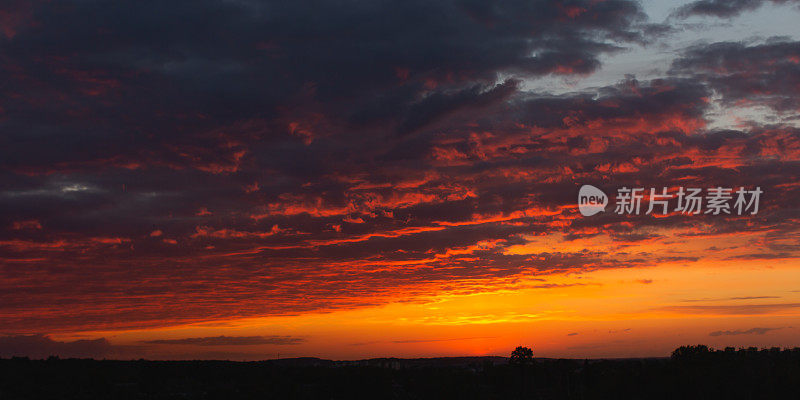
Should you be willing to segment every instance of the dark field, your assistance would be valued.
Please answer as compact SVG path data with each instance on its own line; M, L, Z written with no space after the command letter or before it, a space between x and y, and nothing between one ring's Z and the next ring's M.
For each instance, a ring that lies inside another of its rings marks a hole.
M18 358L0 360L0 399L204 399L208 398L249 399L541 399L800 399L800 348L759 350L749 349L712 351L700 346L679 348L671 358L604 360L538 359L515 365L500 357L479 357L424 359L377 359L349 362L339 362L310 358L249 362L207 361L125 361L70 359L31 360Z

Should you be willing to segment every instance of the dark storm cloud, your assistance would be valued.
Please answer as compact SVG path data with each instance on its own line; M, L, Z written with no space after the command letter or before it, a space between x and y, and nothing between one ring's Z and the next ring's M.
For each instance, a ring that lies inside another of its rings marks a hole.
M735 17L745 12L754 10L767 3L778 4L784 4L786 3L795 4L799 3L795 0L698 0L682 6L672 14L683 19L692 16L708 16L724 18Z
M800 43L775 39L762 44L747 44L739 42L725 42L696 46L689 49L682 56L673 62L672 72L687 75L693 75L709 83L710 87L720 94L726 104L750 106L755 105L764 105L778 111L797 113L800 108L800 97L796 89L800 83Z
M467 88L451 94L447 93L439 93L433 94L412 105L408 112L409 116L398 127L400 133L408 133L425 126L440 118L461 108L473 108L508 99L516 90L518 81L507 81L502 84L488 90L478 86Z
M644 15L635 2L614 0L600 3L585 1L566 6L554 1L475 4L471 2L322 2L304 3L188 1L163 2L145 1L115 3L86 1L32 4L27 21L1 43L3 55L0 65L5 76L2 129L8 134L2 159L5 167L38 171L99 166L161 165L172 168L196 168L218 171L236 170L242 144L253 140L286 142L289 131L304 135L316 135L314 127L286 127L297 120L309 121L314 114L325 120L358 113L381 97L398 98L391 106L411 108L428 117L401 123L401 132L416 127L459 104L485 100L466 100L477 84L492 84L502 72L530 76L592 72L598 66L598 55L619 49L619 43L643 40ZM262 127L248 132L235 124L259 123Z

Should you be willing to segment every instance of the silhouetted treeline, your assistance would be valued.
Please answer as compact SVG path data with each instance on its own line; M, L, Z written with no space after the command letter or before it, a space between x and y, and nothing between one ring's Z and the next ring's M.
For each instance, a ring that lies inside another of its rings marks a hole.
M0 399L235 399L244 398L275 399L645 399L781 399L800 398L800 349L728 349L716 351L701 345L680 347L668 358L608 360L533 359L528 362L508 364L504 358L485 357L407 360L399 359L379 359L356 362L337 362L312 358L255 362L200 361L107 361L72 359L29 360L25 358L0 359Z

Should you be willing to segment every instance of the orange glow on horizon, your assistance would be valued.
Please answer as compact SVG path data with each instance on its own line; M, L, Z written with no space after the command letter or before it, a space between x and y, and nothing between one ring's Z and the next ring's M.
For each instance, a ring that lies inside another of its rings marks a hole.
M213 349L232 352L240 359L260 359L306 356L337 359L355 359L386 356L417 357L472 355L506 355L517 345L531 345L539 357L604 357L665 356L674 348L685 343L706 343L719 347L731 345L795 346L800 319L800 292L796 291L800 267L794 260L744 261L729 266L710 260L690 263L666 263L653 267L616 268L527 278L511 287L466 294L443 294L410 302L394 302L381 306L288 316L226 320L152 329L65 333L54 337L65 340L92 337L108 337L113 344L135 346L146 341L195 337L233 336L273 336L302 338L301 343L288 345L218 346ZM149 353L150 358L190 358L206 349L199 346L171 344L158 346ZM764 334L736 334L755 327L768 329Z

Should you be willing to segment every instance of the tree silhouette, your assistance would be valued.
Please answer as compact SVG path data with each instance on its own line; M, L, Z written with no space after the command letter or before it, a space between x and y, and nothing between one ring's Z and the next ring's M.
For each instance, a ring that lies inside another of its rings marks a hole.
M533 350L527 347L519 346L511 353L509 361L510 364L515 365L519 365L523 366L527 364L531 364L533 361Z
M671 355L671 360L676 361L697 360L707 358L712 351L714 351L705 345L697 345L691 346L682 346L674 350Z
M530 348L522 346L518 346L511 354L509 361L509 364L518 367L520 375L520 388L519 394L520 398L527 398L528 388L530 384L528 374L526 371L526 365L533 364L533 352Z
M357 361L334 361L310 358L241 362L200 360L190 361L106 360L51 358L42 360L25 357L0 357L0 399L46 399L79 398L88 400L170 398L194 399L223 398L228 400L266 398L292 399L298 398L377 399L405 398L438 400L489 399L515 400L552 399L578 400L609 399L684 400L797 399L800 392L800 348L729 348L716 350L704 345L690 345L676 349L672 358L586 360L533 358L532 350L521 347L512 352L513 363L489 367L493 358L392 359L388 358ZM486 366L482 369L478 366L482 360Z

